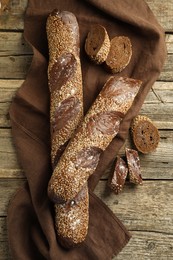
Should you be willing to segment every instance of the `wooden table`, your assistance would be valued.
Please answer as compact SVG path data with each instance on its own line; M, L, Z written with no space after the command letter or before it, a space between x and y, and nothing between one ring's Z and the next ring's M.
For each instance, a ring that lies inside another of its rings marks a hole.
M131 232L133 236L129 243L116 259L123 260L147 260L152 259L156 260L169 259L173 259L173 0L146 0L166 32L166 41L168 52L168 56L163 70L158 80L154 85L149 93L140 113L148 115L158 127L160 135L160 142L156 151L148 155L140 155L142 171L144 182L143 186L134 188L127 184L122 194L117 196L109 193L106 188L106 177L102 179L96 189L96 193L113 211L127 227ZM8 116L8 110L13 96L25 78L28 69L32 59L32 51L23 39L23 17L27 2L27 0L1 0L0 19L0 141L0 243L0 259L6 260L11 258L9 253L8 244L6 222L7 210L10 199L18 188L22 185L25 180L24 176L17 161L14 147L12 143L10 124ZM127 140L127 146L129 146L129 140ZM124 152L122 148L121 153Z

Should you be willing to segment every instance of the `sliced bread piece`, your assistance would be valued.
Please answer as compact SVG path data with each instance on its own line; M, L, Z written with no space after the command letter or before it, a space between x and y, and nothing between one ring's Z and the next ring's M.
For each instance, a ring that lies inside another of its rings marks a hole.
M105 62L106 63L106 67L113 73L117 73L122 71L129 63L132 55L132 47L131 42L129 38L124 36L116 36L111 40L111 44L109 53Z
M135 145L138 150L139 151L145 154L153 151L157 148L160 138L159 133L157 128L148 117L140 115L138 115L138 116L134 118L131 125L131 129L132 133L133 141Z
M87 54L90 58L93 61L97 64L99 64L103 63L106 59L108 55L110 47L110 42L108 34L105 28L102 26L98 24L97 24L93 26L92 27L86 39L85 44L85 50Z
M108 186L113 190L115 194L117 194L122 191L122 190L124 186L128 171L128 168L126 163L123 159L118 156L117 157L117 158L113 175L110 176L108 180Z
M126 148L126 155L127 161L129 172L129 179L131 183L138 184L142 184L142 177L140 167L140 161L138 153L136 150Z

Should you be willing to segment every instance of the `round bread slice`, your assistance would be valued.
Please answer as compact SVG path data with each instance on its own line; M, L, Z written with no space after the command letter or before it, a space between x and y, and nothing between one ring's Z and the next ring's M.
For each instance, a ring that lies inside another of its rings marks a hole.
M92 27L86 39L85 44L85 50L87 54L90 58L93 61L97 64L99 64L103 63L106 59L108 55L110 47L110 40L107 32L106 29L102 26L98 24L93 26Z
M122 71L129 63L132 55L132 47L131 42L129 38L124 36L115 36L111 41L111 43L110 50L105 63L106 63L106 67L113 73L117 73Z
M133 141L137 149L141 152L145 154L153 151L157 148L160 138L158 130L156 127L148 117L139 115L138 116L134 118L131 125L131 129L132 133Z

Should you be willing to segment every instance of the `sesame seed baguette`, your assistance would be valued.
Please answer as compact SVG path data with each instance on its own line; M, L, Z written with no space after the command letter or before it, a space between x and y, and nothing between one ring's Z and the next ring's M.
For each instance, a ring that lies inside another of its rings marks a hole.
M79 56L79 30L76 18L71 12L59 12L55 9L48 17L46 26L49 52L48 79L50 94L50 114L51 136L51 157L53 169L56 165L74 131L83 117L83 92L82 85L81 66ZM89 207L89 202L88 187L86 183L74 200L67 203L59 204L55 204L55 228L60 243L65 247L69 248L77 245L85 240L88 231Z
M59 203L74 199L78 193L87 181L89 177L95 170L99 161L99 157L119 131L120 122L131 106L136 95L142 83L140 80L121 77L110 77L87 114L68 145L65 152L62 156L57 165L49 182L48 189L49 198Z
M64 11L60 12L54 10L48 17L46 26L48 43L49 53L48 78L50 93L50 116L51 134L52 146L51 153L52 165L56 164L65 147L66 142L70 139L74 131L83 117L83 91L81 71L81 65L79 55L79 29L76 17L72 13Z

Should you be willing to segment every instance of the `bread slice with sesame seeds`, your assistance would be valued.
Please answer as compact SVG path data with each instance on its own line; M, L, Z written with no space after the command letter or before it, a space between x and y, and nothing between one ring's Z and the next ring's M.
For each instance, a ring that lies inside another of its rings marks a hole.
M50 115L51 137L51 152L52 168L55 168L59 159L66 147L68 142L82 118L83 118L83 91L80 60L79 55L79 28L76 18L72 13L65 11L61 12L54 10L48 17L46 26L49 52L48 79L50 94ZM65 247L69 248L80 244L85 240L88 230L89 208L89 202L88 187L86 184L73 200L67 203L59 204L55 203L55 228L59 242Z
M100 64L104 62L106 59L108 55L110 47L110 40L108 34L106 30L102 25L96 24L91 27L91 29L88 34L85 43L85 50L90 59L96 63L96 64Z
M109 53L105 62L107 68L113 73L117 73L122 71L129 63L131 59L132 55L132 47L131 42L129 38L124 36L116 36L111 40L110 49Z

